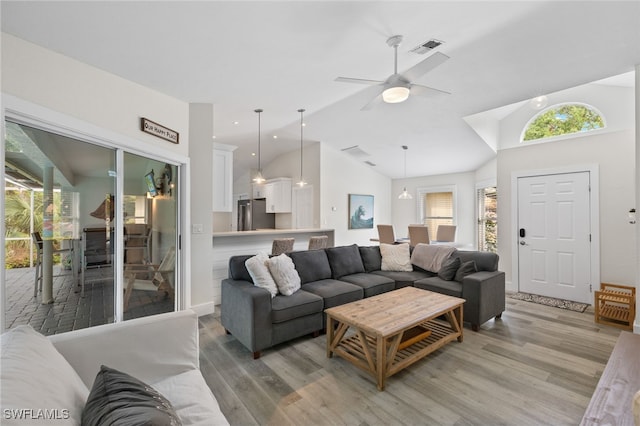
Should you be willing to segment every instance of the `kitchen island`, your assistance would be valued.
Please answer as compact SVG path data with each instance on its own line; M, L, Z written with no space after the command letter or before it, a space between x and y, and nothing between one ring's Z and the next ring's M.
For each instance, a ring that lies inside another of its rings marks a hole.
M307 250L310 237L324 235L328 236L328 247L334 246L334 229L313 229L268 229L245 231L235 231L213 232L213 270L214 302L217 306L221 301L221 281L228 277L228 262L231 256L255 254L261 251L271 254L272 243L275 238L295 238L294 250Z

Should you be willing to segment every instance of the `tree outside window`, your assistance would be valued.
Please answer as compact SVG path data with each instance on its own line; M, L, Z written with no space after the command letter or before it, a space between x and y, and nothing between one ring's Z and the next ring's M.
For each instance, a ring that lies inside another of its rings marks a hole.
M522 141L530 141L557 136L591 131L604 128L605 124L601 115L594 109L586 105L578 104L564 104L549 108L541 113L532 120L527 127L523 135Z

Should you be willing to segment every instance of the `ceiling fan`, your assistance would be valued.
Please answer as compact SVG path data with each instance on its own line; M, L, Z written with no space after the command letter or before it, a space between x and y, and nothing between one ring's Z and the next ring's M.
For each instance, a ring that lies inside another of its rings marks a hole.
M437 52L420 62L403 73L399 74L397 68L397 50L403 39L402 35L394 35L387 40L387 44L394 49L394 73L384 81L342 77L335 78L335 81L380 86L377 95L360 110L369 110L376 105L383 101L387 103L399 103L404 101L408 98L410 93L420 96L428 96L437 93L451 94L445 91L414 83L412 82L440 65L450 58L447 55Z

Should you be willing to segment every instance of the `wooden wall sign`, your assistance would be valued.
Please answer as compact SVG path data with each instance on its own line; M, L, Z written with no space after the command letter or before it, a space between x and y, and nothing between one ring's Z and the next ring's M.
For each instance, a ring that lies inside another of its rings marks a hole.
M178 144L179 142L179 133L152 121L146 118L142 117L140 123L141 127L141 131L151 134L155 136L166 140L173 143Z

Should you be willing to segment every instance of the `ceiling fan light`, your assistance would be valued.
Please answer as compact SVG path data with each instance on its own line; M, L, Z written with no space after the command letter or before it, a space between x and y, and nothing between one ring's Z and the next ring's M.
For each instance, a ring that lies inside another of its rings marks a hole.
M387 103L399 103L405 101L409 97L410 89L405 86L394 86L386 89L382 92L383 101Z

